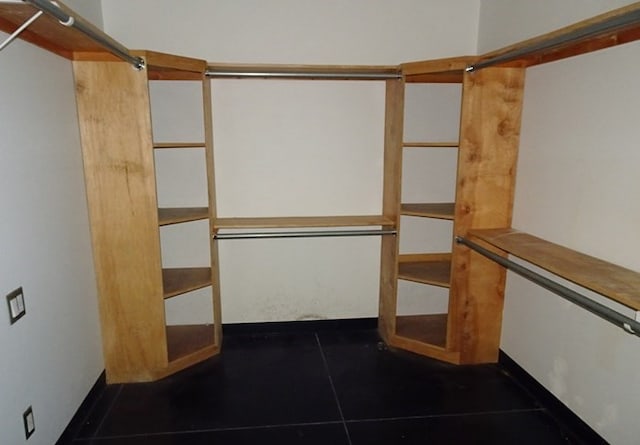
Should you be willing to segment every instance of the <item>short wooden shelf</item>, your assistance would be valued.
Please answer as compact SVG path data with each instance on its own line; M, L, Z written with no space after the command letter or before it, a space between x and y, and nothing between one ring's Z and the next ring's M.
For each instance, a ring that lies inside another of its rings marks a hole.
M473 230L468 232L471 239L476 238L563 278L636 310L640 310L640 273L581 253L514 229L495 229Z
M448 317L446 313L444 314L412 315L406 316L396 316L396 335L409 339L440 347L445 349L447 334L447 321Z
M208 207L187 207L183 208L158 208L159 225L161 226L187 222L205 219L209 218L209 211Z
M178 360L185 359L192 355L198 355L204 350L215 347L215 330L213 324L203 324L201 325L171 325L166 327L168 360L173 363Z
M401 205L401 215L425 217L450 220L454 220L455 203L406 203Z
M163 292L164 298L169 298L208 286L212 284L211 271L210 267L196 267L194 268L163 268L162 272L163 278Z
M214 228L219 229L247 229L262 228L266 229L273 228L300 228L323 227L373 226L383 226L394 225L394 220L378 215L362 215L360 216L326 216L304 217L264 217L218 218L214 220Z
M418 142L403 142L403 147L408 148L457 148L460 144L457 142L422 142L416 141Z
M399 255L398 278L400 279L443 287L450 287L451 254L446 253L440 253L436 254L421 254Z
M156 149L169 149L190 148L205 148L206 144L203 142L154 142L153 146L155 150Z

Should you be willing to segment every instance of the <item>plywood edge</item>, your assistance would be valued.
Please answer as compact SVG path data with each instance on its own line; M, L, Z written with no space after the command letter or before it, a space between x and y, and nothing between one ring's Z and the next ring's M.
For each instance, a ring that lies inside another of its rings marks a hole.
M640 272L631 270L526 233L511 228L497 229L470 230L469 235L485 242L567 280L598 293L612 300L636 310L640 310Z
M414 254L400 254L398 257L398 263L409 262L436 262L451 261L452 254L447 252L445 253L436 253Z

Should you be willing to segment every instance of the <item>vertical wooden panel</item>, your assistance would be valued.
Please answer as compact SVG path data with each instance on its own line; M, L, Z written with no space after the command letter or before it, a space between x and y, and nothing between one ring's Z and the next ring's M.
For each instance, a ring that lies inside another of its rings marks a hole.
M509 227L511 223L524 82L524 68L486 68L464 75L463 92L454 229L454 236L465 236L469 229ZM464 246L454 245L452 263L452 281L450 311L455 314L449 327L448 338L449 344L460 350L462 363L493 362L497 360L501 328L505 274L501 267L486 261L470 261L471 253Z
M129 64L121 62L94 62L74 61L74 71L94 257L99 293L99 301L106 372L109 383L151 380L155 370L166 367L167 359L157 206L147 78L145 71L135 71Z
M218 247L217 241L212 238L215 233L214 223L217 216L217 211L215 187L215 164L213 148L213 122L212 105L211 80L205 77L202 81L203 83L203 98L205 146L206 153L209 213L209 229L211 260L212 288L213 308L214 313L213 316L215 333L214 340L215 345L221 346L222 336L221 301Z
M386 80L385 130L384 153L383 204L383 216L394 221L394 228L399 229L401 186L402 151L404 116L404 99L405 91L404 80ZM395 332L397 297L397 270L398 248L398 236L383 236L381 243L380 293L379 312L379 330L382 337L387 343Z

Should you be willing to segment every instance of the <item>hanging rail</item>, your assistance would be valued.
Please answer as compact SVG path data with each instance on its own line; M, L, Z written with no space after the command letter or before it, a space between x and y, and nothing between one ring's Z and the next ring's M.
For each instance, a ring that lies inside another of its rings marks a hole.
M320 237L371 236L396 235L398 231L391 229L368 229L364 230L341 230L319 231L296 231L274 232L256 232L234 233L218 233L214 235L214 239L222 240L235 239L250 239L289 238L315 238Z
M530 44L478 62L468 66L465 70L469 72L501 63L512 61L516 59L534 55L539 52L556 48L574 42L602 35L635 25L640 25L640 9L635 9L616 16L610 17L604 20L581 27L539 42L534 42Z
M22 0L28 3L55 18L64 26L71 27L81 32L119 58L131 64L138 70L144 69L145 65L144 59L130 55L128 49L113 39L91 25L79 17L75 17L69 14L54 2L47 0Z
M360 69L357 67L338 67L288 66L258 66L244 67L240 66L236 67L211 66L206 70L205 75L211 78L253 78L298 79L341 80L379 80L398 79L403 76L396 70L382 69L378 70L372 69Z
M640 324L639 322L620 313L587 297L541 275L521 265L494 253L471 241L465 238L457 236L456 242L464 245L506 268L531 281L590 312L595 315L618 326L627 332L640 337Z

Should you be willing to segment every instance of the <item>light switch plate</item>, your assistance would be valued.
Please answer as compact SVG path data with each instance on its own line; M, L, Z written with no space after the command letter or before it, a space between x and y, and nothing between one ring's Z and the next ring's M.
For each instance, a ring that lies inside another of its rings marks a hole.
M21 287L11 292L6 296L8 305L10 320L10 325L15 323L26 314L26 309L24 300L24 296L22 287Z

